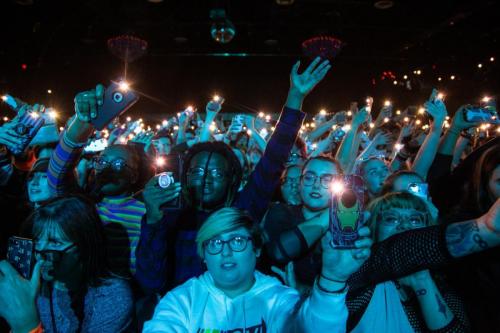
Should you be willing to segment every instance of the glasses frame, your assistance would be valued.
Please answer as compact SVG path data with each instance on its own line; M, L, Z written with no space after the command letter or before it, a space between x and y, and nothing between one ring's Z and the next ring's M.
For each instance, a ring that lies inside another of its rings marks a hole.
M127 164L125 159L121 158L118 158L111 161L106 160L101 157L94 157L92 160L92 167L97 171L101 171L110 168L117 172L119 172L126 168L130 168ZM116 167L116 162L118 161L122 161L122 166L120 167ZM101 163L99 162L104 162L105 166L103 167L97 167L98 163Z
M423 224L421 225L415 225L411 223L409 224L413 227L424 227L428 225L428 218L427 214L421 212L417 212L409 215L404 215L404 219L403 220L404 224L407 224L408 221L417 214L422 217ZM390 226L397 227L403 225L401 219L402 215L398 214L397 223L387 222L385 218L386 214L382 213L380 217L380 222L383 224Z
M304 186L314 186L318 178L320 179L320 183L321 187L325 189L330 189L331 185L335 178L335 175L331 174L327 174L319 176L309 172L304 174L300 176L301 180L302 181ZM309 184L305 181L305 177L306 175L310 175L314 177L314 180ZM330 178L327 180L326 176Z
M215 255L219 254L224 250L224 246L227 244L231 251L236 252L241 252L245 251L248 245L249 241L253 241L253 238L250 236L235 236L228 240L217 239L217 238L204 241L203 243L203 247L206 252L211 255ZM212 241L217 241L216 240L221 241L222 245L219 251L215 252L210 252L210 250L208 250L208 244ZM243 248L239 250L236 250L232 247L231 242L238 238L240 238L245 240L245 244Z
M187 176L192 178L195 179L199 179L203 178L207 174L207 170L206 170L202 167L194 167L187 170ZM219 168L215 168L213 169L209 169L208 171L213 179L220 180L222 180L227 177L227 172L224 171L219 173L223 176L220 176L214 172L222 170L224 170ZM192 171L196 169L204 171L201 175L194 175Z

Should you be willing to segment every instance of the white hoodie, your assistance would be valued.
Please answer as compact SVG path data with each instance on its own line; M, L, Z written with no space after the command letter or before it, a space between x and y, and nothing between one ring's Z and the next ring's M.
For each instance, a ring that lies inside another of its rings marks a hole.
M153 318L144 325L143 333L165 332L186 333L241 333L312 332L316 333L327 332L345 332L348 312L345 303L345 293L339 294L332 294L321 292L315 284L311 296L301 302L299 294L295 289L282 285L279 280L256 271L255 276L256 282L250 290L232 299L227 297L223 292L215 287L212 277L209 272L190 280L166 294L157 305ZM300 307L295 313L294 309L296 305Z

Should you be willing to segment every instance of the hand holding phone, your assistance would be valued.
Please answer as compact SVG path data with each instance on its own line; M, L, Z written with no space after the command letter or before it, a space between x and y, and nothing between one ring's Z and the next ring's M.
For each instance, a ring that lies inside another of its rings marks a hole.
M9 238L8 243L7 259L12 266L26 279L30 279L31 275L34 265L35 261L34 252L34 242L30 239L13 236Z

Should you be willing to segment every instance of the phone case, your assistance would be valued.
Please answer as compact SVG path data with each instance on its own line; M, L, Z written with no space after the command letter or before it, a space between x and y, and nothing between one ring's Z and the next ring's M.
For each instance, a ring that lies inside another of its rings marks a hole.
M36 116L30 112L26 112L19 118L18 122L15 127L15 132L22 137L20 143L14 146L10 146L9 149L14 155L18 155L24 152L26 148L31 142L34 138L45 122L44 117L40 115Z
M472 108L468 108L464 109L464 119L468 122L486 122L495 124L498 123L498 117L494 118L492 118L496 115L491 111L485 108L479 107L470 107Z
M33 240L24 238L12 236L8 241L8 248L7 259L12 266L26 279L29 279L34 265L34 245Z
M98 106L98 114L97 118L92 119L91 122L98 131L102 130L115 118L122 114L138 101L139 97L130 90L124 91L120 88L118 84L113 82L110 86L106 88L104 95L104 101L102 106Z
M182 173L183 163L182 156L179 154L173 153L165 156L165 166L166 166L164 171L168 172L172 178L173 182L180 182ZM173 209L177 210L182 208L182 195L180 195L173 200L162 205L161 208L168 209Z
M363 223L364 199L364 183L362 177L355 175L347 175L345 176L339 176L335 177L334 182L341 182L343 185L343 190L338 193L332 192L330 207L330 230L332 234L331 246L335 248L350 249L355 247L354 242L359 238L358 230Z

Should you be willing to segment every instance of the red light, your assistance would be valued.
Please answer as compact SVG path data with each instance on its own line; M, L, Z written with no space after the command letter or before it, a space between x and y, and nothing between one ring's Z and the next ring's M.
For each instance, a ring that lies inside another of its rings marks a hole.
M21 65L21 69L24 70L26 70L28 66L26 66L28 65L24 63Z

